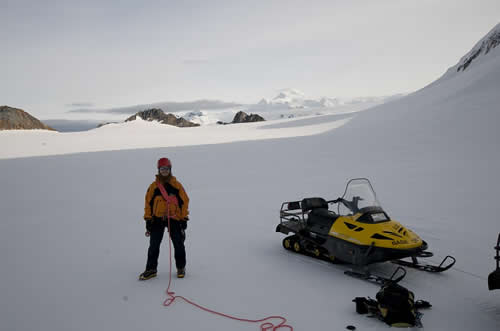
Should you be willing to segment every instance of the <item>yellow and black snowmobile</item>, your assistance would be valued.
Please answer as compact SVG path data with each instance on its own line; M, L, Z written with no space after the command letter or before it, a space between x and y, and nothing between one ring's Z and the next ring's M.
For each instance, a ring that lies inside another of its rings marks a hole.
M447 270L455 264L455 258L448 256L444 258L440 265L420 264L416 257L429 257L433 254L427 251L428 245L414 232L396 221L392 220L379 204L372 186L367 178L357 178L349 181L342 197L337 199L328 201L320 197L307 198L297 201L284 202L281 207L280 214L280 222L275 231L287 234L294 233L283 240L283 246L287 249L300 253L342 262L363 267L373 263L391 261L401 265L431 272L441 272ZM383 284L387 279L379 276L371 275L366 271L362 273L350 271L346 274ZM329 204L337 204L336 212L329 208ZM397 280L401 280L405 273L404 269L400 268L403 273ZM411 258L411 261L400 260L404 258Z

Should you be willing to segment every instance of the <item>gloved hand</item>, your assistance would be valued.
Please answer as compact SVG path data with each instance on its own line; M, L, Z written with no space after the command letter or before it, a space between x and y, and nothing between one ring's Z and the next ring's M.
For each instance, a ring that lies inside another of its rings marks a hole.
M180 221L180 225L182 230L186 230L187 228L187 224L189 219L190 218L186 217L184 219Z
M149 232L149 234L152 230L153 220L151 219L145 219L145 224L147 232Z

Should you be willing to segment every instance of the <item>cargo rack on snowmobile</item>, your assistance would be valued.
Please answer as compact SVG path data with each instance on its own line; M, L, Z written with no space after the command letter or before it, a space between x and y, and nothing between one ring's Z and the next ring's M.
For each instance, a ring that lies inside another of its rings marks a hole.
M306 228L307 222L305 216L307 212L314 208L324 208L328 209L328 204L336 202L335 200L327 201L320 197L304 198L300 201L288 201L282 203L280 211L280 224L276 227L276 232L280 232L288 235L290 232L297 233Z
M276 232L280 232L287 235L291 232L296 233L305 228L306 224L304 218L304 212L302 209L300 201L292 201L288 202L283 202L280 211L280 225L279 223L276 229Z

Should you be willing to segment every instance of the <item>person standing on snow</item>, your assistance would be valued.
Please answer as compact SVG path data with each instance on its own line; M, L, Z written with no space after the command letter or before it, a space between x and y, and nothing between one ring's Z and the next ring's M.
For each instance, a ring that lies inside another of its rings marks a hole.
M140 280L145 280L156 277L160 245L162 241L166 227L168 227L168 219L167 212L170 217L170 235L174 247L177 272L177 277L182 279L185 275L186 255L184 243L185 239L185 231L187 227L189 199L181 183L172 174L172 166L169 158L160 158L157 163L158 173L155 180L148 188L145 199L145 208L144 219L146 223L146 233L150 238L150 243L148 251L146 269L139 277ZM164 195L161 187L163 187ZM165 194L169 196L164 197Z

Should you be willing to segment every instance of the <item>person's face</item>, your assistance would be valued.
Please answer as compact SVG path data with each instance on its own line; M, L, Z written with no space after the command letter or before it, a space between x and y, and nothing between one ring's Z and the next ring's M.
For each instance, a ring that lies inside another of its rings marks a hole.
M167 166L163 166L159 168L160 175L161 175L165 177L169 175L171 170L171 168Z

